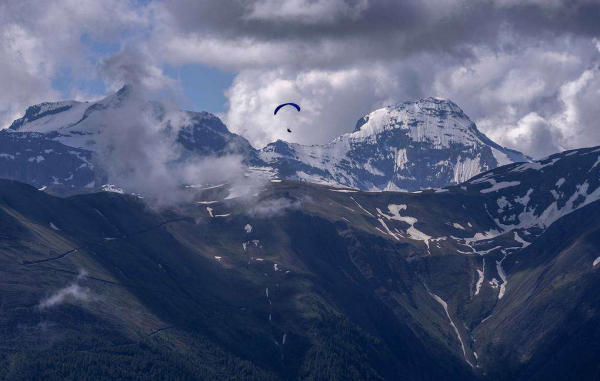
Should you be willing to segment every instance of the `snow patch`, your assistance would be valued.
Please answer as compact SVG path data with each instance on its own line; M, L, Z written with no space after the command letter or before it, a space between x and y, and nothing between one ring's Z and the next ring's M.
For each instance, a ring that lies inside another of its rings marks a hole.
M461 337L460 333L458 329L454 323L449 313L448 306L446 302L441 298L437 295L428 290L428 291L433 298L443 307L446 314L450 322L450 323L454 330L461 345L461 346L465 360L472 368L473 366L471 363L467 358L465 346Z
M352 197L350 197L359 207L362 210L370 216L374 218L376 217L364 208Z
M524 248L530 245L530 243L525 241L520 237L516 231L514 233L514 237L515 241L521 244L522 246L522 248Z
M359 192L357 190L343 189L328 189L331 191L341 193L355 193Z
M416 240L423 241L429 249L429 241L432 237L415 228L414 226L418 221L416 218L407 216L401 216L400 213L401 210L407 210L407 206L403 204L397 205L391 204L388 205L388 209L392 215L387 215L377 208L377 212L382 216L389 220L395 220L405 222L411 226L407 229L407 233L411 239ZM379 219L384 226L388 230L386 225L383 222L383 220Z
M102 185L102 190L105 192L110 192L122 194L126 193L124 191L124 190L112 184L104 184L106 185Z
M523 197L518 197L514 199L514 202L522 204L523 206L527 206L531 198L530 197L530 196L534 190L531 188L530 188Z
M497 279L495 278L494 278L488 283L493 287L491 288L497 289L499 287L499 283Z
M477 269L478 274L479 276L478 280L476 284L476 288L475 295L478 295L485 278L485 258L483 258L483 261L482 270Z
M501 300L505 293L506 292L507 278L506 274L502 266L502 263L506 257L499 261L496 261L498 274L501 277L502 283L500 286L500 291L498 297Z
M600 199L600 186L588 194L589 185L587 181L582 184L577 186L577 190L572 195L562 208L559 208L556 201L551 204L539 215L534 214L534 208L527 209L518 215L519 224L506 225L496 220L497 225L506 231L513 229L517 229L526 228L534 226L538 226L542 228L546 228L560 218L599 199ZM580 200L583 197L583 202L579 202L575 207L575 202Z
M453 179L456 184L460 184L477 175L481 172L482 168L480 162L480 157L478 156L473 159L469 158L462 159L461 156L459 156L454 166L453 173Z
M588 172L591 172L594 168L600 164L600 157L599 155L596 161L592 166Z
M219 188L224 186L228 184L225 183L224 184L214 185L216 186L211 186L199 189L200 191L212 189ZM189 187L194 188L198 187L198 185L192 185Z
M28 162L32 162L36 161L38 163L45 160L46 159L42 156L36 156L38 157L33 157L29 158Z
M398 169L402 170L406 167L409 162L408 158L407 157L407 152L405 148L400 148L402 149L396 149L395 156L396 157L395 162L395 166L394 171L397 171Z
M516 181L504 182L496 183L495 179L490 179L489 182L493 185L489 188L484 189L480 190L480 193L488 193L495 192L501 189L512 187L520 185L520 181Z
M559 158L555 158L553 159L547 163L543 164L542 161L545 161L549 159L544 159L536 161L535 162L522 164L518 166L511 171L516 172L523 172L529 170L540 170L546 167L551 166L555 163L561 159Z
M472 243L493 238L501 234L501 232L497 230L493 229L489 230L489 231L481 233L479 232L474 235L474 237L470 238L464 238L465 243L470 246L471 246Z

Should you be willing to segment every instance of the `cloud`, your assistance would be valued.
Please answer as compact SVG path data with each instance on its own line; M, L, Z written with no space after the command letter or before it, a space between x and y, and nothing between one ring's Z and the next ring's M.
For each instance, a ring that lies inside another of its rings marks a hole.
M575 143L600 144L594 119L600 116L596 108L586 104L583 93L572 102L563 100L563 89L600 61L597 37L600 33L600 4L594 1L539 0L449 1L428 0L419 2L377 1L351 1L259 0L244 2L230 0L221 2L167 1L156 6L166 27L161 29L155 53L171 63L201 63L237 71L238 75L227 92L229 107L224 117L231 130L246 136L257 148L279 138L307 144L323 143L353 129L356 120L377 107L409 99L438 95L454 100L488 134L503 143L537 157L553 149L574 148ZM278 103L297 101L303 108L302 113L273 117L272 110ZM568 107L577 107L578 118L561 122ZM593 98L593 83L584 92ZM573 135L591 137L595 140L573 139ZM541 125L531 114L545 120Z
M45 100L53 100L58 98L59 94L52 86L49 73L52 69L43 65L36 53L43 43L17 24L5 24L0 27L0 89L0 127L9 125L15 119L21 116L22 112L29 102L41 102Z
M3 0L0 4L0 91L0 128L8 125L17 116L21 116L26 107L36 103L59 100L62 94L54 88L54 80L62 74L67 74L74 83L79 79L93 79L95 75L95 65L97 53L90 49L90 44L101 44L119 39L133 30L146 28L148 18L143 9L129 7L128 3L118 0L97 1L91 0L70 1L72 0L38 1Z
M512 123L507 125L498 124L489 136L500 144L511 147L517 147L525 152L532 152L538 158L544 157L565 149L559 144L563 139L560 129L547 120L536 113L532 112L519 119L516 123Z
M600 110L592 104L600 93L600 81L597 64L589 68L584 55L565 54L566 47L562 54L548 50L533 49L524 53L524 60L530 64L521 66L507 63L503 69L496 62L492 68L500 72L486 79L485 75L486 69L475 68L474 73L485 74L475 78L471 73L463 88L455 86L454 98L468 100L473 98L469 92L476 88L483 89L481 98L471 101L465 108L475 110L471 113L481 129L497 142L520 150L538 158L563 150L600 144L600 136L598 132L596 119L600 118ZM511 73L518 73L514 77Z
M182 89L179 81L168 76L164 73L159 63L155 62L152 56L140 50L132 48L125 48L117 53L103 59L99 63L97 69L100 75L110 84L109 89L115 91L128 84L147 93L156 96L166 96L174 99L181 98Z
M328 141L351 129L362 115L376 107L381 107L390 95L398 92L397 85L388 80L395 75L384 69L372 68L368 70L355 69L334 71L314 70L299 73L281 70L269 71L244 71L238 75L227 93L230 103L230 107L225 119L226 123L231 130L246 137L258 148L278 139L310 144ZM302 110L298 113L295 109L283 108L275 117L272 112L278 104L287 102L295 102L301 105ZM292 130L291 134L287 132L288 127Z
M92 299L88 289L82 287L77 284L72 284L59 290L46 299L40 303L39 307L43 309L57 306L66 302L71 303L83 302L87 302Z
M280 216L288 211L301 210L301 204L300 200L295 199L281 198L271 199L262 200L257 204L253 206L245 212L247 214L254 217L265 218L271 217Z
M93 158L95 163L105 174L109 183L115 184L127 191L143 195L149 202L158 206L171 205L190 200L193 196L184 185L227 183L238 186L245 186L245 175L246 168L241 155L235 153L235 146L226 147L222 156L199 156L192 153L181 145L179 132L185 128L193 128L198 121L190 113L179 110L174 103L147 101L147 93L144 88L128 85L104 102L110 105L106 111L101 111L88 117L89 123L101 123L103 130L95 139L97 148Z
M600 143L596 120L600 117L600 110L593 104L598 98L597 62L599 53L591 40L564 38L545 43L521 48L517 51L497 52L485 47L473 50L477 58L464 62L451 57L425 53L398 62L340 70L245 70L238 75L227 93L230 103L225 119L232 131L244 135L259 148L276 139L312 144L326 142L344 133L352 131L357 120L370 111L406 99L417 99L432 95L451 99L461 106L486 134L499 143L522 151L537 158L559 150L591 145ZM301 113L289 110L274 117L272 111L277 104L294 100L303 107ZM531 118L532 113L544 120L543 126ZM288 126L293 134L286 133Z
M256 66L289 66L299 68L327 68L408 58L412 54L430 52L469 57L474 46L490 46L496 49L511 49L514 42L505 40L505 32L510 31L524 43L531 43L567 33L589 37L598 35L600 28L593 18L600 15L600 3L589 1L502 1L426 0L417 2L388 0L372 1L324 0L315 1L299 0L258 0L242 2L229 0L219 2L199 1L167 1L159 8L163 19L170 27L160 31L171 59L197 60L203 62L216 62L241 69Z
M179 101L182 83L168 76L166 67L201 63L238 73L227 93L229 104L223 118L235 132L243 134L258 148L278 138L304 143L323 143L353 129L357 119L375 108L400 101L436 95L454 100L491 137L537 158L552 149L564 149L600 143L597 122L600 111L593 105L598 98L597 66L600 61L600 3L593 0L490 0L482 1L448 0L399 1L393 0L221 0L156 0L151 2L93 1L76 2L60 0L47 4L9 0L0 5L0 31L0 84L5 90L0 95L0 122L6 123L29 104L59 98L51 80L67 67L74 78L100 77L114 90L127 81ZM278 103L295 101L304 108L300 114L285 113L273 118L272 111ZM100 58L89 45L118 41L118 50ZM569 91L586 72L589 77L571 97ZM74 89L74 96L96 96Z
M319 24L330 24L344 18L356 19L360 16L361 12L367 8L368 0L361 0L354 3L341 0L315 0L317 1L299 0L284 1L276 0L260 0L248 5L248 13L243 17L247 20L254 20L271 21L283 23L305 23L310 25Z
M65 287L54 292L48 297L40 302L38 308L43 309L55 307L64 303L69 303L76 304L85 303L93 300L94 298L90 290L78 284L80 280L84 279L87 275L87 271L82 270L77 277L75 282Z

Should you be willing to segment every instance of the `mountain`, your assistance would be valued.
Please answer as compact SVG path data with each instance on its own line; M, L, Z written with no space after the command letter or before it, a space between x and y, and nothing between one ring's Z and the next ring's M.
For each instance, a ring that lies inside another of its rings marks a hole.
M214 115L204 112L193 112L168 109L165 103L144 100L135 87L126 85L116 93L96 102L86 103L74 101L47 103L29 107L23 117L14 121L9 129L14 131L43 133L52 139L67 146L94 151L98 149L97 141L109 124L128 124L130 120L141 123L170 124L168 118L179 118L183 120L178 139L187 149L204 155L224 153L231 147L244 150L251 150L249 143L244 139L229 132L225 125Z
M532 160L519 152L499 146L484 135L456 104L448 100L436 98L427 98L416 101L405 102L377 110L361 118L352 133L345 134L325 145L306 146L280 141L270 144L261 151L261 157L273 167L278 177L373 191L385 191L412 190L441 187L462 182L480 173L499 166L516 162L526 162Z
M180 126L177 141L183 149L184 156L222 156L232 154L241 155L251 175L298 180L373 191L437 188L462 182L480 173L505 164L531 160L520 153L497 145L480 132L459 107L450 101L430 98L414 102L407 102L375 111L360 119L353 133L346 134L325 145L308 146L278 141L260 150L254 149L246 139L230 132L220 119L206 112L179 111L159 102L145 101L134 87L127 85L116 93L96 102L86 103L72 101L45 103L28 108L24 116L14 121L10 128L14 135L0 134L0 140L11 135L12 140L1 144L9 146L19 133L35 134L46 139L35 153L35 157L45 157L42 151L56 149L58 143L62 144L60 150L69 153L73 148L86 151L85 156L88 161L100 147L133 124L160 125L163 132L176 120ZM27 182L39 187L53 183L76 187L90 184L92 180L98 185L108 182L97 162L93 169L95 179L76 180L81 163L73 158L57 167L49 160L39 166L37 161L27 165L29 176L14 177L7 171L5 177ZM0 166L15 164L6 157L0 156ZM50 149L50 139L55 142Z
M71 187L81 188L95 186L94 166L92 162L92 156L90 151L67 146L49 138L44 134L33 132L15 132L11 130L0 130L0 178L17 180L39 187L47 186L53 184L61 184Z
M107 148L109 139L119 139L119 135L135 124L155 126L157 133L167 133L174 123L180 124L177 133L177 141L183 149L184 156L194 155L203 156L241 155L248 165L262 164L256 151L247 140L230 132L220 119L210 113L175 110L164 103L144 100L134 86L126 85L116 93L96 102L85 102L69 101L41 104L29 107L23 117L14 121L11 126L0 134L0 175L5 178L23 181L39 187L57 183L69 187L81 187L105 184L107 180L101 167L94 159L95 151Z
M0 266L4 271L0 289L0 378L89 379L294 379L537 380L594 379L600 359L600 298L597 292L600 281L600 146L561 153L530 163L509 164L481 174L461 184L409 193L361 191L288 180L271 180L241 198L234 186L226 184L205 188L188 188L196 201L168 209L149 208L141 197L107 192L57 198L16 181L0 180Z

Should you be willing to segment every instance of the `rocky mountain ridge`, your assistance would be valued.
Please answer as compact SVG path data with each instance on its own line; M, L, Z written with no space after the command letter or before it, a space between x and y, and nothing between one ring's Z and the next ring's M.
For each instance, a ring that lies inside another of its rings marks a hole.
M499 166L516 162L526 162L532 160L521 153L498 145L485 136L457 105L448 100L430 97L416 101L405 102L377 110L365 116L358 121L354 132L343 135L329 143L322 145L306 146L280 141L270 144L260 152L263 160L273 166L278 177L373 191L409 191L427 188L435 188L462 182L478 174Z
M105 147L112 134L120 134L131 123L158 125L157 134L177 124L178 142L186 156L204 157L211 156L240 155L247 166L249 175L255 175L304 181L374 191L391 191L433 188L460 183L480 173L504 164L531 160L521 153L499 146L482 134L457 105L447 100L428 98L413 102L406 102L375 111L360 119L354 131L323 145L307 146L278 141L258 151L245 139L230 132L220 119L211 114L175 110L163 103L144 101L132 86L127 85L116 93L96 102L86 103L72 101L45 103L28 108L24 116L13 123L9 130L13 135L2 144L8 147L18 134L34 134L63 145L61 152L73 156L69 147L87 151L88 161L100 147ZM37 152L33 152L34 162L29 162L30 155L24 161L0 155L0 161L20 169L1 173L2 177L24 181L39 187L48 185L48 178L55 184L62 184L68 187L82 187L82 181L76 181L81 164L74 157L55 170L48 161L37 169L33 169L49 148L41 145ZM95 173L91 181L87 175L85 184L100 185L107 182L100 164L88 168ZM32 172L37 175L15 175ZM18 152L17 146L8 150ZM0 138L10 136L3 133Z

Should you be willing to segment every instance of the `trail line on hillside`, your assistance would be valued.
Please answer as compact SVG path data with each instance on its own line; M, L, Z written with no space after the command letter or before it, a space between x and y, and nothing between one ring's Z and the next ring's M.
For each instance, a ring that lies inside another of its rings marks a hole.
M97 245L109 242L128 238L149 232L150 231L162 228L168 224L176 222L194 220L187 216L186 218L182 218L165 222L157 226L149 228L127 235L120 237L116 237L112 239L104 239L100 241L88 244L80 247L74 248L64 253L57 256L33 261L22 261L21 265L27 266L59 260L79 250L83 250Z

